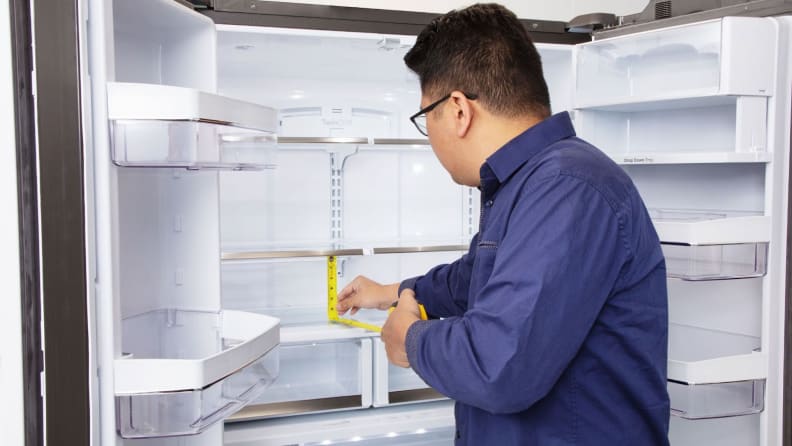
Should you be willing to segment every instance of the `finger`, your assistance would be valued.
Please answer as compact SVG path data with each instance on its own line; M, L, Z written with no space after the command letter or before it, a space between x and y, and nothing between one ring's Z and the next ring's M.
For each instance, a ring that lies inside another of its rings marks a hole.
M414 291L409 289L404 289L401 294L398 302L397 309L410 312L414 314L418 314L420 317L420 312L419 305L415 297Z
M358 288L357 282L357 278L345 286L338 294L337 297L339 301L346 299L350 296L357 292Z
M414 290L407 288L405 288L401 293L399 297L399 301L403 301L402 300L410 302L411 301L416 301L416 296Z
M352 314L355 314L358 310L360 306L358 300L357 296L353 296L341 301L337 302L336 306L336 310L337 310L339 314L343 314L352 309Z

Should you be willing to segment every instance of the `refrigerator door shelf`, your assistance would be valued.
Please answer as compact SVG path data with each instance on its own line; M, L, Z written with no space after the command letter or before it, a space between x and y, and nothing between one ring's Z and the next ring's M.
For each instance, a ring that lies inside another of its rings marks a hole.
M732 152L698 152L693 151L689 152L666 153L658 152L641 152L617 154L608 154L618 165L656 165L679 164L719 164L742 163L767 163L772 161L772 153L766 152L748 152L744 153Z
M260 395L275 378L278 372L278 347L240 370L203 389L181 391L123 395L116 395L116 407L118 431L122 438L155 438L198 434L235 413Z
M273 160L273 153L276 147L274 135L256 131L205 121L145 120L114 120L112 128L112 157L115 164L124 167L162 167L196 169L249 170L272 169L276 167Z
M690 246L705 245L751 244L768 243L770 239L771 217L759 215L738 215L724 211L683 211L656 209L651 209L650 214L661 243Z
M402 368L393 365L388 361L383 342L378 338L374 340L374 398L373 405L377 407L422 401L446 400L446 397L430 387L410 368Z
M284 335L280 349L280 374L278 380L263 394L250 405L229 419L235 421L268 418L304 413L309 413L369 407L371 403L371 387L372 365L370 337L376 335L364 330L334 325L316 325L284 327Z
M689 246L685 245L663 244L662 247L665 258L668 277L691 281L706 280L735 279L761 277L767 273L768 243L746 243L742 244L706 245L697 245Z
M195 89L151 84L127 83L108 83L108 114L112 124L112 159L119 166L206 168L241 170L246 169L256 170L274 167L271 159L276 139L277 113L271 108L204 92Z
M672 27L582 44L578 46L576 67L577 75L577 108L595 107L608 104L625 104L710 95L732 95L771 96L773 92L773 74L775 70L777 27L771 19L738 17L728 17L720 19ZM766 67L768 71L756 74L755 67Z
M201 389L229 376L266 354L279 344L280 320L269 316L238 311L207 312L171 309L153 311L123 320L123 346L125 357L115 360L115 395L131 395L143 393L168 392ZM200 342L210 339L214 342Z
M110 120L153 120L176 121L204 121L269 133L277 133L277 112L272 108L253 103L230 98L189 88L154 84L111 82L107 85L108 101L108 116Z
M672 98L655 98L650 101L636 100L632 102L604 104L596 107L580 108L575 112L576 127L581 137L603 150L618 162L630 164L660 164L738 162L767 162L772 160L772 154L768 153L767 132L767 118L768 98L760 96L705 95L698 97Z
M668 381L668 390L671 401L671 414L680 418L696 420L700 419L719 418L754 414L759 413L764 409L764 400L765 380L751 380L745 381L698 385L693 385Z
M123 323L123 341L124 357L115 360L114 371L119 433L126 438L159 437L197 433L234 412L261 393L278 375L279 320L268 316L235 311L212 312L167 309L152 311L125 319Z
M768 375L766 354L757 352L761 340L757 337L671 323L669 331L668 387L671 400L672 413L681 417L693 419L731 416L755 413L762 410L764 382Z

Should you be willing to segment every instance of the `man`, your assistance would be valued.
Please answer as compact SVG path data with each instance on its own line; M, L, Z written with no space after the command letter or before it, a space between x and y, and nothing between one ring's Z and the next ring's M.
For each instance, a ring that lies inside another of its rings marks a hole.
M478 234L473 238L468 253L452 264L437 266L423 276L385 286L359 276L339 293L338 311L372 308L386 309L399 298L381 333L390 361L413 369L427 384L456 401L457 445L667 445L669 406L666 384L667 336L667 304L665 266L658 239L640 196L628 176L599 150L576 137L567 112L550 116L549 97L538 53L515 15L497 4L479 4L438 17L423 30L404 61L420 78L423 108L412 120L429 139L437 158L457 183L480 188L483 206ZM417 299L430 315L429 320L419 320Z

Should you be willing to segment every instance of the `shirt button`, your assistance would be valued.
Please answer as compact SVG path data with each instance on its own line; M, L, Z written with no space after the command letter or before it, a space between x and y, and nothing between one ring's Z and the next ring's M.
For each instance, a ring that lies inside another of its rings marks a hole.
M485 202L485 206L487 207L491 207L493 204L493 200L489 200Z

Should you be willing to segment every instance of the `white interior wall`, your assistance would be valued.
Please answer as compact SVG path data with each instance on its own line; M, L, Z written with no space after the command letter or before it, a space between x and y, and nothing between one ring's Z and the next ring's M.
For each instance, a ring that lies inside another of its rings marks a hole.
M12 79L10 23L8 2L5 7L0 8L0 68L2 72L0 86L0 169L0 244L3 248L0 252L0 304L4 310L0 314L0 337L3 341L0 345L0 399L3 403L0 412L0 434L3 444L20 445L24 442L23 394L20 285L19 278L19 244L15 146L14 91Z
M516 0L501 0L500 3L513 11L520 17L533 19L567 21L578 15L593 12L609 12L619 15L623 15L641 12L649 0L559 0L539 2L528 2ZM421 0L404 0L400 1L388 0L300 0L300 3L325 5L346 6L366 8L399 10L440 13L470 5L474 1L446 0L434 0L429 2ZM276 1L293 2L293 0L274 0Z

